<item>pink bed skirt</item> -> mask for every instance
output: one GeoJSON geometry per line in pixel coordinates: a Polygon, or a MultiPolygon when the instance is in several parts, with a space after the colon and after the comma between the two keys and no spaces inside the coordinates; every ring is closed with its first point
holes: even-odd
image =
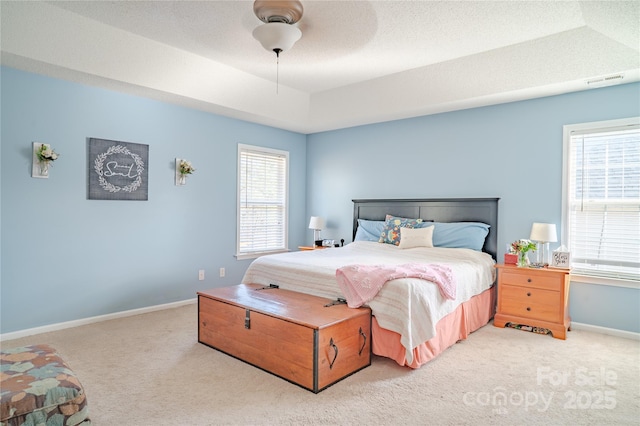
{"type": "Polygon", "coordinates": [[[495,311],[495,286],[463,303],[453,312],[441,319],[436,326],[436,336],[420,345],[413,350],[413,362],[407,364],[406,357],[406,350],[400,342],[400,334],[381,328],[373,316],[372,321],[372,350],[374,354],[395,360],[399,365],[417,368],[438,356],[443,351],[457,342],[466,339],[469,334],[487,324],[494,315],[495,311]]]}

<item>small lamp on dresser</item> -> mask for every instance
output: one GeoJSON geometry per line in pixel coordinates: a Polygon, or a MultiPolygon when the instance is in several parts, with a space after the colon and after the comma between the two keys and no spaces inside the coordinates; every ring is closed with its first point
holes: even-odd
{"type": "Polygon", "coordinates": [[[537,259],[533,266],[540,267],[548,266],[550,262],[550,257],[549,242],[557,242],[556,224],[540,223],[533,223],[531,230],[530,239],[538,244],[538,247],[536,251],[537,255],[537,259]]]}
{"type": "Polygon", "coordinates": [[[319,234],[320,232],[324,227],[325,226],[324,219],[320,217],[312,216],[310,219],[309,225],[309,229],[315,230],[314,231],[314,241],[313,246],[320,246],[323,244],[320,240],[319,234]],[[320,243],[317,242],[320,241],[320,243]]]}

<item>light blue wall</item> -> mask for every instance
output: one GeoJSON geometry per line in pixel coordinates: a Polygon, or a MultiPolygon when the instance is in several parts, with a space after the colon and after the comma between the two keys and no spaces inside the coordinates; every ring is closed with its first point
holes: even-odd
{"type": "MultiPolygon", "coordinates": [[[[616,119],[640,115],[640,84],[634,83],[564,95],[357,127],[310,135],[307,140],[307,214],[325,216],[329,228],[322,233],[324,238],[351,240],[352,199],[371,198],[500,197],[498,238],[499,258],[503,256],[506,245],[516,239],[528,238],[532,222],[561,223],[562,142],[562,127],[566,124],[616,119]]],[[[571,289],[570,310],[573,321],[593,325],[640,332],[640,292],[636,289],[590,285],[574,282],[571,289]]]]}
{"type": "Polygon", "coordinates": [[[290,221],[289,246],[294,247],[305,242],[308,235],[305,207],[306,139],[304,135],[218,116],[147,99],[48,78],[3,67],[1,71],[1,319],[1,333],[193,298],[198,290],[239,283],[250,261],[237,261],[234,257],[236,245],[236,181],[237,143],[245,143],[290,151],[290,221]],[[90,136],[149,145],[149,201],[100,201],[87,199],[87,140],[90,136]],[[31,179],[31,154],[33,141],[51,144],[61,156],[52,167],[49,179],[31,179]],[[190,159],[197,170],[184,187],[174,186],[174,157],[190,159]],[[206,280],[198,281],[198,269],[206,269],[206,280]],[[219,278],[219,267],[226,267],[226,278],[219,278]]]}
{"type": "MultiPolygon", "coordinates": [[[[640,115],[640,84],[629,84],[585,92],[365,126],[306,136],[136,97],[35,75],[3,67],[1,71],[0,210],[0,308],[1,333],[193,298],[197,290],[238,283],[250,261],[235,261],[236,143],[254,144],[290,151],[290,247],[309,243],[308,217],[315,214],[327,218],[329,227],[322,237],[351,240],[352,198],[411,197],[500,197],[499,257],[508,242],[528,235],[532,221],[560,223],[561,207],[562,125],[640,115]],[[86,138],[91,136],[150,145],[149,201],[99,201],[86,199],[87,168],[86,138]],[[49,143],[62,154],[47,180],[30,178],[31,142],[49,143]],[[173,186],[173,162],[175,157],[191,159],[197,170],[184,187],[173,186]],[[206,281],[197,281],[197,270],[206,269],[206,281]],[[218,278],[219,267],[226,267],[226,278],[218,278]]],[[[571,297],[571,314],[575,322],[640,332],[640,291],[633,289],[573,283],[571,297]]]]}

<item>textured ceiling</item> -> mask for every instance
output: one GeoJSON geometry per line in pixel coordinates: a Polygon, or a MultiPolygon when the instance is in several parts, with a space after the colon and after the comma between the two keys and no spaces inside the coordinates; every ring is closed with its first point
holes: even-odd
{"type": "Polygon", "coordinates": [[[612,82],[623,83],[640,80],[640,1],[595,1],[302,1],[305,15],[297,25],[303,32],[302,39],[290,50],[281,54],[278,69],[274,53],[265,51],[250,33],[261,23],[252,12],[252,1],[94,1],[0,2],[2,63],[17,68],[159,99],[254,122],[307,133],[587,89],[586,80],[622,73],[623,77],[612,82]]]}

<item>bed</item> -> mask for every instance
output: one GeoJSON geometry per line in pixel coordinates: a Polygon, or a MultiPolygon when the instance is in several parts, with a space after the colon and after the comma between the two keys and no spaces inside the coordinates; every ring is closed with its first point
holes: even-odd
{"type": "Polygon", "coordinates": [[[437,279],[427,281],[411,274],[400,277],[393,276],[370,298],[359,301],[372,309],[372,350],[374,354],[392,359],[402,366],[418,368],[436,357],[446,349],[488,323],[495,313],[495,263],[497,248],[497,198],[474,198],[470,199],[452,199],[354,200],[353,229],[353,241],[343,247],[263,256],[254,260],[247,270],[242,282],[267,285],[275,284],[283,288],[336,300],[347,299],[350,305],[355,302],[347,272],[375,268],[383,270],[403,270],[405,266],[443,269],[453,280],[454,294],[447,293],[437,279]]]}

